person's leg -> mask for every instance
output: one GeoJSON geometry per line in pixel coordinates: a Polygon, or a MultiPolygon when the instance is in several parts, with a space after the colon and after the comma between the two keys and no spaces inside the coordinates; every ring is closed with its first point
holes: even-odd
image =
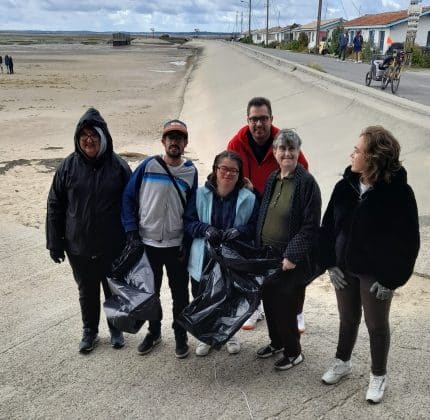
{"type": "Polygon", "coordinates": [[[372,373],[377,376],[381,376],[385,375],[390,344],[390,336],[389,315],[392,297],[386,300],[377,299],[375,294],[370,292],[370,289],[375,280],[367,277],[360,277],[360,287],[361,297],[366,325],[369,333],[370,341],[370,347],[372,364],[371,369],[372,373]]]}
{"type": "Polygon", "coordinates": [[[281,338],[278,333],[277,323],[278,319],[277,313],[276,298],[278,291],[275,285],[269,285],[263,286],[262,293],[262,298],[268,331],[269,336],[270,340],[270,344],[273,348],[278,349],[282,348],[283,346],[281,338]]]}
{"type": "MultiPolygon", "coordinates": [[[[164,258],[164,253],[163,248],[158,248],[145,245],[145,251],[154,276],[154,286],[155,292],[159,298],[160,294],[160,291],[162,283],[163,270],[164,258]]],[[[148,329],[151,334],[156,338],[160,336],[161,332],[162,309],[160,303],[160,320],[155,320],[149,321],[149,325],[148,329]]]]}
{"type": "Polygon", "coordinates": [[[338,345],[337,347],[336,358],[346,362],[350,360],[357,336],[361,317],[361,303],[359,281],[357,278],[345,273],[345,278],[348,283],[344,289],[336,290],[336,295],[340,321],[338,345]]]}
{"type": "Polygon", "coordinates": [[[176,320],[184,309],[189,303],[189,293],[188,288],[189,276],[185,262],[179,259],[179,247],[165,248],[165,263],[169,285],[171,292],[173,304],[172,306],[173,318],[173,322],[172,326],[174,330],[176,339],[182,340],[186,340],[186,331],[183,327],[176,323],[176,320]]]}
{"type": "Polygon", "coordinates": [[[96,264],[90,258],[72,255],[68,255],[69,261],[73,271],[74,278],[78,286],[82,320],[84,329],[96,334],[98,333],[98,329],[100,314],[100,279],[98,275],[96,264]]]}
{"type": "Polygon", "coordinates": [[[281,338],[284,349],[284,357],[294,358],[301,354],[300,335],[297,324],[297,311],[296,309],[299,303],[303,298],[305,291],[305,287],[298,287],[292,289],[285,293],[278,293],[275,299],[275,305],[277,309],[278,323],[277,322],[278,333],[281,338]]]}

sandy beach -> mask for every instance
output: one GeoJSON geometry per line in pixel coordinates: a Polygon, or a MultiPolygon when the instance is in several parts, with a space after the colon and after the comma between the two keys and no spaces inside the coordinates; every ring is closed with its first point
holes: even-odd
{"type": "MultiPolygon", "coordinates": [[[[420,219],[424,227],[430,225],[429,182],[425,174],[430,164],[428,131],[413,123],[393,117],[387,109],[377,111],[362,99],[306,77],[285,75],[240,53],[225,43],[213,42],[198,43],[182,46],[141,44],[122,49],[98,45],[49,45],[0,47],[0,53],[14,56],[15,75],[0,74],[0,288],[2,319],[0,326],[0,418],[73,418],[262,419],[394,419],[426,419],[429,412],[430,284],[427,278],[414,275],[406,286],[396,291],[391,310],[392,344],[389,360],[390,380],[384,403],[371,407],[364,399],[370,364],[367,330],[362,324],[353,358],[354,369],[351,378],[336,386],[326,388],[319,379],[335,353],[338,319],[334,291],[325,274],[308,287],[305,307],[306,331],[302,339],[306,362],[290,371],[275,374],[271,360],[256,360],[255,350],[268,339],[265,323],[261,321],[254,332],[238,332],[243,345],[240,355],[230,357],[224,349],[201,359],[193,355],[179,362],[174,356],[174,341],[171,329],[170,293],[165,283],[162,290],[164,314],[162,344],[148,356],[137,356],[136,348],[147,328],[135,335],[126,334],[126,347],[119,352],[110,348],[106,324],[101,321],[100,344],[87,358],[77,353],[81,330],[78,296],[69,265],[52,263],[45,248],[44,225],[47,195],[56,165],[73,149],[73,135],[77,120],[90,105],[98,108],[107,121],[114,141],[114,148],[134,167],[143,156],[161,152],[161,125],[168,119],[181,116],[190,128],[190,142],[186,154],[197,162],[202,182],[216,154],[245,121],[246,103],[251,96],[262,95],[272,99],[276,125],[297,128],[304,141],[304,150],[322,190],[324,207],[334,183],[348,161],[348,155],[361,127],[377,123],[390,126],[401,139],[404,157],[419,203],[420,219]]],[[[423,239],[423,259],[427,260],[429,237],[423,239]]],[[[195,349],[196,339],[190,338],[191,348],[195,349]]]]}
{"type": "Polygon", "coordinates": [[[162,43],[158,44],[138,44],[123,49],[105,45],[62,44],[23,46],[8,46],[0,53],[13,55],[15,66],[15,75],[0,74],[0,210],[3,220],[17,222],[24,225],[39,228],[43,227],[45,201],[54,169],[62,159],[74,149],[73,138],[76,122],[89,106],[99,109],[106,120],[113,138],[115,151],[125,156],[132,164],[146,155],[158,152],[162,124],[169,119],[178,117],[182,104],[187,75],[190,70],[196,53],[196,49],[162,43]]]}

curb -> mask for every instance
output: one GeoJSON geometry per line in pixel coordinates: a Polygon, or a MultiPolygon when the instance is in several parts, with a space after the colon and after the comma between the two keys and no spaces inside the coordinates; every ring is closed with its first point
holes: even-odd
{"type": "Polygon", "coordinates": [[[355,92],[365,95],[367,97],[372,97],[389,105],[409,111],[424,117],[430,117],[430,106],[416,103],[410,100],[393,95],[389,95],[385,93],[354,82],[348,81],[332,75],[318,71],[306,66],[286,59],[274,56],[266,52],[257,50],[241,44],[233,44],[235,48],[241,49],[243,53],[254,56],[258,60],[267,64],[267,60],[276,65],[275,68],[279,68],[279,66],[285,66],[291,71],[298,70],[315,78],[322,80],[349,90],[355,92]]]}

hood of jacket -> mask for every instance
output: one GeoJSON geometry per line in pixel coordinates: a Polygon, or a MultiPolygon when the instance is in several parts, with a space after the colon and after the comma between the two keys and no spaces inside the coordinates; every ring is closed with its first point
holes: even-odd
{"type": "Polygon", "coordinates": [[[103,153],[94,160],[100,160],[103,156],[107,155],[111,155],[113,151],[113,143],[112,138],[108,129],[107,124],[99,112],[99,111],[94,108],[89,108],[82,116],[77,124],[75,131],[74,137],[75,151],[87,160],[90,160],[81,149],[79,146],[79,136],[82,129],[86,127],[96,128],[100,129],[103,133],[105,137],[106,141],[106,147],[103,153]]]}

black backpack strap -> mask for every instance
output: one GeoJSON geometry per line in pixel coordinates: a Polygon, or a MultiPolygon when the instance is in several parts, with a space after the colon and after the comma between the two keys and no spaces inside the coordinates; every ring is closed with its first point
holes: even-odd
{"type": "Polygon", "coordinates": [[[173,176],[164,160],[158,155],[154,157],[157,161],[163,168],[169,177],[173,184],[178,194],[183,207],[184,209],[186,205],[186,204],[185,200],[182,194],[174,176],[173,176]]]}

